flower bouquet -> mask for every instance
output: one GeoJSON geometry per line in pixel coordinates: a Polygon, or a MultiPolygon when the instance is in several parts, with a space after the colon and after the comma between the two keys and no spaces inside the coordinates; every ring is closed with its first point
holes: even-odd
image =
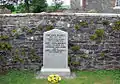
{"type": "Polygon", "coordinates": [[[61,77],[60,76],[56,74],[51,74],[53,75],[49,75],[48,78],[48,82],[52,84],[57,84],[61,81],[61,77]]]}

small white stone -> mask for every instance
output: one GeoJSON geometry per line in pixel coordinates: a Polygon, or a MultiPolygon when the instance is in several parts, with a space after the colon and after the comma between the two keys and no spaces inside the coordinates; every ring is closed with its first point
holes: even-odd
{"type": "Polygon", "coordinates": [[[31,39],[32,40],[35,38],[32,36],[31,39]]]}
{"type": "Polygon", "coordinates": [[[70,27],[70,24],[67,24],[67,27],[70,27]]]}
{"type": "Polygon", "coordinates": [[[82,22],[82,20],[79,21],[82,22]]]}
{"type": "Polygon", "coordinates": [[[88,54],[89,54],[89,50],[86,50],[85,53],[88,54]]]}
{"type": "Polygon", "coordinates": [[[38,38],[38,36],[37,36],[34,37],[36,41],[38,38]]]}
{"type": "Polygon", "coordinates": [[[112,23],[108,24],[111,26],[114,24],[112,23]]]}
{"type": "Polygon", "coordinates": [[[79,38],[81,35],[82,34],[78,34],[79,38]]]}
{"type": "Polygon", "coordinates": [[[16,30],[18,31],[16,32],[22,32],[20,28],[16,30]]]}
{"type": "Polygon", "coordinates": [[[10,62],[12,59],[9,59],[10,62]]]}
{"type": "Polygon", "coordinates": [[[27,37],[28,41],[30,38],[31,37],[27,37]]]}
{"type": "Polygon", "coordinates": [[[19,23],[19,21],[16,21],[16,23],[19,23]]]}

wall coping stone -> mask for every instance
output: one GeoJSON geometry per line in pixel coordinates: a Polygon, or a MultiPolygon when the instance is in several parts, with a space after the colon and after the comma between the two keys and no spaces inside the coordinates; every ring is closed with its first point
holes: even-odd
{"type": "Polygon", "coordinates": [[[41,15],[45,15],[58,16],[95,16],[108,17],[120,17],[120,14],[110,13],[21,13],[17,14],[0,14],[0,17],[5,17],[3,16],[8,17],[17,17],[20,16],[18,17],[32,16],[41,15]]]}

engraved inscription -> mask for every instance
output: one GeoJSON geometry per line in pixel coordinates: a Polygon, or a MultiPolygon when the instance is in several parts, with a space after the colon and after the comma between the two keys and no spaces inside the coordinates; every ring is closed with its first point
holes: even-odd
{"type": "Polygon", "coordinates": [[[62,53],[66,51],[65,47],[66,49],[66,41],[65,34],[46,34],[45,39],[45,52],[54,53],[62,53]]]}

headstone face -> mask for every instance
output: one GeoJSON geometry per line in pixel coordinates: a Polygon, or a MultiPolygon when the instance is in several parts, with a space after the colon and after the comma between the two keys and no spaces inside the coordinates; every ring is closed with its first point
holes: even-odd
{"type": "Polygon", "coordinates": [[[68,33],[58,29],[54,29],[46,32],[44,32],[43,43],[43,68],[42,66],[40,75],[44,77],[46,77],[51,74],[57,74],[64,77],[67,76],[71,75],[70,74],[70,68],[68,66],[68,33]]]}
{"type": "Polygon", "coordinates": [[[46,68],[67,68],[68,66],[68,33],[57,29],[54,29],[50,31],[44,33],[44,36],[43,43],[44,41],[43,46],[44,44],[43,48],[44,46],[43,55],[43,66],[46,68]]]}

